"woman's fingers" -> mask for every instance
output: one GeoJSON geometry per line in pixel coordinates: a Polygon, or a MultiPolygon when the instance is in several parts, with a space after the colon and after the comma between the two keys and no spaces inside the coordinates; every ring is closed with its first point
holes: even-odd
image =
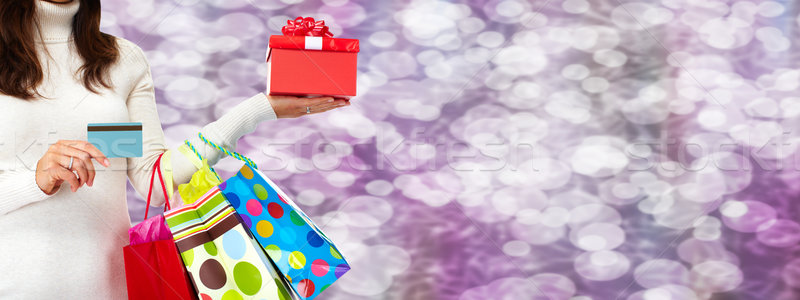
{"type": "Polygon", "coordinates": [[[342,104],[340,105],[334,105],[316,108],[312,108],[310,113],[313,114],[324,112],[334,109],[344,107],[348,105],[346,104],[342,104]]]}
{"type": "Polygon", "coordinates": [[[96,174],[95,169],[91,161],[93,157],[88,152],[67,145],[61,144],[56,149],[60,155],[65,156],[59,159],[60,164],[71,171],[78,171],[80,176],[81,184],[88,183],[91,187],[96,174]],[[69,169],[69,163],[71,157],[72,159],[72,168],[69,169]]]}
{"type": "Polygon", "coordinates": [[[109,168],[110,162],[106,156],[98,149],[92,144],[86,141],[80,141],[78,148],[87,152],[96,160],[104,166],[109,168]]]}
{"type": "Polygon", "coordinates": [[[327,111],[332,109],[349,105],[349,101],[342,99],[338,99],[331,102],[324,103],[313,107],[311,107],[311,113],[317,113],[327,111]]]}
{"type": "MultiPolygon", "coordinates": [[[[91,161],[91,156],[88,157],[84,156],[79,158],[74,159],[73,164],[73,169],[71,170],[79,171],[79,173],[82,183],[89,183],[87,184],[92,187],[94,179],[96,175],[96,171],[92,162],[91,161]],[[86,171],[86,174],[80,173],[80,171],[75,168],[80,168],[86,171]]],[[[75,150],[80,151],[82,150],[73,148],[75,150]]]]}
{"type": "Polygon", "coordinates": [[[347,104],[348,103],[346,100],[342,99],[334,99],[334,101],[329,102],[325,102],[312,106],[311,107],[312,110],[317,109],[321,109],[329,107],[342,106],[347,104]]]}
{"type": "Polygon", "coordinates": [[[86,141],[68,140],[60,140],[57,144],[70,147],[79,150],[88,154],[90,158],[94,159],[104,166],[109,168],[109,161],[105,155],[98,149],[92,144],[86,141]]]}
{"type": "Polygon", "coordinates": [[[59,163],[63,168],[68,170],[72,172],[77,172],[78,177],[79,181],[79,187],[85,184],[92,185],[95,174],[95,171],[91,163],[91,161],[87,161],[73,157],[65,155],[61,155],[58,159],[59,163]],[[70,167],[70,160],[72,160],[72,164],[70,167]]]}
{"type": "Polygon", "coordinates": [[[82,143],[79,141],[65,141],[56,145],[55,150],[61,155],[66,156],[60,159],[60,163],[64,168],[68,168],[70,158],[72,158],[72,167],[69,171],[77,171],[80,177],[81,185],[85,183],[92,187],[96,174],[95,168],[90,159],[94,159],[103,164],[107,159],[103,154],[92,145],[86,142],[82,143]]]}
{"type": "Polygon", "coordinates": [[[71,187],[72,192],[76,192],[80,185],[78,179],[74,173],[64,168],[55,168],[51,169],[56,180],[57,181],[65,181],[69,183],[71,187]]]}
{"type": "Polygon", "coordinates": [[[319,110],[313,111],[312,110],[312,114],[327,112],[327,111],[342,107],[349,106],[349,103],[342,105],[330,106],[319,110]]]}
{"type": "Polygon", "coordinates": [[[302,100],[297,102],[301,104],[301,105],[304,111],[306,107],[312,107],[328,103],[333,103],[335,98],[331,97],[318,97],[316,98],[301,98],[302,100]]]}

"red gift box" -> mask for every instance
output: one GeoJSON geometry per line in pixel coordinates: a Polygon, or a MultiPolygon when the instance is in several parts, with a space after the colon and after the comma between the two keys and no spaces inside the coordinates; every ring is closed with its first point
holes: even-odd
{"type": "Polygon", "coordinates": [[[270,37],[267,61],[270,76],[267,88],[269,95],[315,96],[319,95],[347,97],[356,95],[357,67],[357,57],[359,50],[359,41],[355,39],[332,38],[332,34],[328,30],[323,21],[316,21],[312,18],[299,18],[288,21],[288,25],[282,28],[283,36],[274,35],[270,37]]]}

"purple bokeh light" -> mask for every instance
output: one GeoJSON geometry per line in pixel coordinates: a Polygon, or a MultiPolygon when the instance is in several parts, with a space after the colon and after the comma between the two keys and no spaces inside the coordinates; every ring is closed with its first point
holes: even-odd
{"type": "MultiPolygon", "coordinates": [[[[326,20],[336,36],[360,39],[358,94],[351,107],[322,115],[266,123],[239,142],[238,150],[255,160],[265,173],[283,187],[337,244],[353,268],[325,292],[324,299],[728,299],[798,299],[800,286],[800,210],[797,204],[799,175],[800,65],[794,54],[800,7],[792,1],[698,1],[688,0],[630,1],[421,0],[399,1],[336,0],[105,0],[102,30],[134,41],[145,50],[152,67],[160,113],[168,144],[175,146],[246,97],[265,89],[267,71],[263,62],[269,34],[278,34],[285,21],[300,15],[326,20]]],[[[225,178],[242,164],[228,157],[215,167],[225,178]]],[[[129,188],[131,219],[139,219],[144,205],[129,188]]]]}

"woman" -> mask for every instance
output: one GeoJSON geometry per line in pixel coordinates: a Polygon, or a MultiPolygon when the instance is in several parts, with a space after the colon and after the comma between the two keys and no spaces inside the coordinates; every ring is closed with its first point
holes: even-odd
{"type": "MultiPolygon", "coordinates": [[[[153,84],[146,59],[140,48],[130,42],[100,32],[100,0],[2,0],[0,5],[0,143],[0,258],[0,297],[15,299],[126,299],[126,291],[122,250],[127,243],[127,231],[130,226],[126,203],[126,178],[142,196],[148,190],[150,173],[157,157],[166,150],[155,102],[153,84]],[[87,123],[112,123],[117,122],[143,122],[143,156],[138,158],[107,158],[87,141],[87,123]]],[[[232,149],[241,136],[254,130],[258,123],[268,120],[321,112],[348,105],[346,100],[327,97],[307,99],[269,96],[258,94],[236,106],[218,120],[203,127],[201,131],[211,141],[232,149]]],[[[175,185],[188,182],[196,168],[178,151],[170,151],[175,185]]],[[[222,155],[193,137],[187,137],[212,164],[222,155]]],[[[153,192],[154,205],[162,205],[164,198],[153,192]]]]}

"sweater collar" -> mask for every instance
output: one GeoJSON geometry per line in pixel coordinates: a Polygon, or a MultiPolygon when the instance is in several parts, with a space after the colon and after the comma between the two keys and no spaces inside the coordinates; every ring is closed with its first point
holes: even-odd
{"type": "Polygon", "coordinates": [[[36,4],[36,13],[39,29],[35,34],[44,42],[62,42],[70,40],[72,36],[72,26],[73,20],[80,6],[80,0],[74,0],[69,3],[58,4],[40,0],[34,0],[36,4]]]}

